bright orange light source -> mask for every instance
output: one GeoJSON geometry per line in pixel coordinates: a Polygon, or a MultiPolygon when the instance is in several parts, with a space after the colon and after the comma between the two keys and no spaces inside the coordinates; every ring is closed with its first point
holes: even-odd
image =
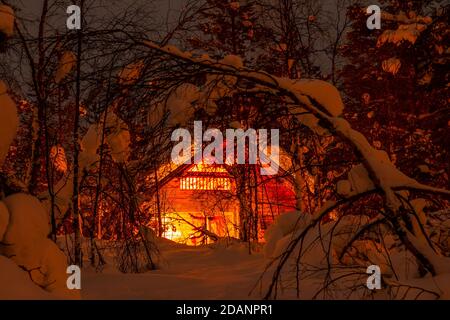
{"type": "Polygon", "coordinates": [[[180,178],[180,189],[185,190],[231,190],[231,182],[229,178],[219,177],[191,177],[187,176],[189,177],[184,177],[180,178]]]}
{"type": "Polygon", "coordinates": [[[219,173],[227,173],[226,169],[224,167],[220,166],[209,165],[204,163],[198,163],[200,164],[195,164],[191,169],[190,167],[189,172],[200,172],[219,173]]]}

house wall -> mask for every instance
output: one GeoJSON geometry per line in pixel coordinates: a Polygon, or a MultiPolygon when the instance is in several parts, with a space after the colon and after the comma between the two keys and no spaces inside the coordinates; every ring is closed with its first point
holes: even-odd
{"type": "MultiPolygon", "coordinates": [[[[173,241],[185,242],[188,244],[199,244],[199,239],[187,235],[189,229],[194,233],[194,226],[186,224],[182,225],[184,219],[188,220],[191,216],[190,222],[197,227],[206,227],[215,233],[220,236],[227,236],[238,237],[239,215],[239,203],[235,196],[234,183],[231,191],[222,191],[184,190],[180,189],[180,178],[177,176],[163,186],[160,192],[161,204],[161,210],[165,213],[167,228],[168,230],[166,236],[169,238],[174,237],[173,241]],[[186,241],[182,241],[181,238],[186,238],[186,241]],[[225,231],[222,227],[226,224],[225,231]],[[217,217],[215,220],[211,217],[217,217]],[[184,234],[181,237],[180,232],[184,234]]],[[[281,178],[272,177],[261,179],[261,184],[258,189],[258,210],[259,240],[263,241],[264,232],[267,228],[279,214],[295,210],[295,194],[292,186],[288,180],[281,178]]],[[[201,235],[200,231],[196,235],[201,235]]]]}

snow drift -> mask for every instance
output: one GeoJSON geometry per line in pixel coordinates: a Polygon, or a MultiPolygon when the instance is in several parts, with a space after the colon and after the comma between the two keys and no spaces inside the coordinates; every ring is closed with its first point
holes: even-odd
{"type": "Polygon", "coordinates": [[[66,258],[62,251],[58,248],[56,244],[47,238],[50,230],[47,214],[44,208],[38,199],[26,194],[15,194],[5,198],[1,203],[0,208],[1,220],[5,221],[5,215],[8,215],[8,224],[1,240],[0,250],[0,254],[10,259],[23,269],[28,272],[29,276],[34,283],[47,291],[65,295],[69,294],[66,284],[67,277],[66,272],[67,265],[66,258]]]}

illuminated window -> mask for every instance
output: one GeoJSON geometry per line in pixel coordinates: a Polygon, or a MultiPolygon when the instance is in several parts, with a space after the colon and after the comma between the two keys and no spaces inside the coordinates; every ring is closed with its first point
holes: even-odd
{"type": "Polygon", "coordinates": [[[180,188],[183,190],[231,190],[231,182],[229,178],[223,177],[211,177],[209,176],[205,177],[201,177],[188,176],[180,178],[180,188]]]}
{"type": "Polygon", "coordinates": [[[226,169],[224,167],[217,165],[209,165],[204,163],[200,163],[192,166],[193,167],[189,169],[189,172],[199,172],[218,173],[227,173],[226,169]]]}
{"type": "Polygon", "coordinates": [[[217,165],[211,165],[203,163],[193,165],[188,171],[188,174],[185,176],[180,178],[180,189],[185,190],[231,190],[231,181],[228,175],[227,171],[223,166],[217,165]]]}

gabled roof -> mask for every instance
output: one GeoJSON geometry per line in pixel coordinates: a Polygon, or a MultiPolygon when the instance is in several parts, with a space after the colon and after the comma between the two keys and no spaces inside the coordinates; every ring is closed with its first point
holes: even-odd
{"type": "MultiPolygon", "coordinates": [[[[168,183],[175,178],[183,176],[186,172],[198,164],[190,163],[192,164],[185,164],[179,165],[175,169],[171,171],[158,181],[159,188],[163,187],[168,183]]],[[[289,181],[292,185],[294,183],[294,179],[291,173],[285,170],[280,166],[277,174],[272,176],[265,176],[268,180],[272,177],[287,179],[285,180],[289,181]]],[[[152,189],[151,187],[149,194],[152,195],[156,192],[156,184],[152,189]]],[[[214,164],[210,166],[217,166],[226,168],[229,165],[223,164],[214,164]]],[[[224,175],[223,173],[217,173],[222,177],[226,175],[233,179],[233,177],[229,173],[224,175]]],[[[202,176],[206,176],[203,174],[196,174],[194,171],[189,174],[194,176],[197,175],[202,176]]],[[[192,157],[191,161],[192,163],[194,159],[192,157]]]]}

